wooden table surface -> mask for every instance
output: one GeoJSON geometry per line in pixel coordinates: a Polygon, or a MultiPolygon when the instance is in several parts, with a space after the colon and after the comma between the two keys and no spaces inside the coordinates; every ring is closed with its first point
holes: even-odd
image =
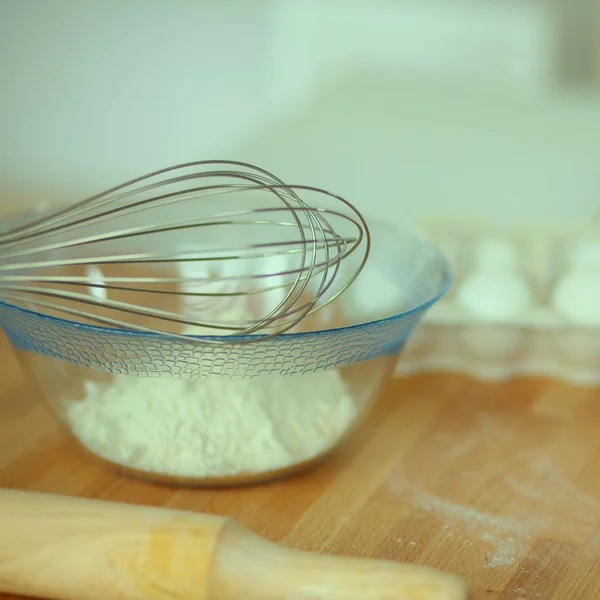
{"type": "Polygon", "coordinates": [[[272,484],[218,491],[186,490],[155,486],[119,476],[84,456],[60,430],[46,410],[33,397],[5,339],[0,332],[0,486],[188,509],[227,515],[268,538],[293,547],[348,555],[380,557],[432,566],[464,576],[473,585],[474,599],[529,600],[600,600],[600,391],[580,389],[545,380],[522,380],[501,384],[485,384],[457,375],[430,375],[392,381],[368,422],[339,454],[309,473],[272,484]]]}

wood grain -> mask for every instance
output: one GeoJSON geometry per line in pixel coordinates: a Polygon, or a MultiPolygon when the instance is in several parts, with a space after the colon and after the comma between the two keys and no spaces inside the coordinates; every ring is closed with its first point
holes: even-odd
{"type": "Polygon", "coordinates": [[[368,421],[343,449],[321,466],[299,476],[269,484],[226,490],[190,490],[157,486],[120,476],[90,459],[75,446],[32,395],[4,336],[0,333],[0,486],[209,512],[230,517],[267,538],[296,548],[348,555],[384,558],[435,567],[465,577],[472,584],[475,599],[526,600],[600,600],[600,391],[576,388],[545,380],[517,380],[503,384],[484,384],[459,375],[425,375],[391,382],[368,421]]]}

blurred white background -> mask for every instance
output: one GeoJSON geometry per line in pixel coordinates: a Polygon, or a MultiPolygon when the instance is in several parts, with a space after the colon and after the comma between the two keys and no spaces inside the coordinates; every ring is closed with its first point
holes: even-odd
{"type": "Polygon", "coordinates": [[[1,0],[0,7],[0,197],[3,202],[73,200],[154,169],[185,161],[209,158],[235,158],[256,163],[290,182],[317,185],[341,194],[372,214],[383,215],[404,226],[432,213],[482,215],[503,223],[535,219],[589,219],[600,206],[600,42],[597,0],[213,0],[127,0],[52,0],[1,0]]]}

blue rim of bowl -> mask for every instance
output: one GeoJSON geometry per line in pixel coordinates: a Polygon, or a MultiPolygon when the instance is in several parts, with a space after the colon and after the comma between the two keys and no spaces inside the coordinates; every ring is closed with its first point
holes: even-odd
{"type": "MultiPolygon", "coordinates": [[[[445,295],[452,283],[452,270],[448,259],[436,248],[441,268],[445,274],[444,279],[438,290],[431,298],[412,308],[383,318],[337,327],[292,333],[282,333],[275,336],[275,338],[294,339],[324,335],[329,333],[363,329],[371,326],[395,321],[416,313],[425,311],[445,295]]],[[[0,307],[4,307],[22,314],[36,317],[47,321],[77,328],[86,331],[111,335],[132,335],[154,339],[158,338],[170,341],[186,341],[182,338],[173,336],[166,333],[132,330],[82,323],[46,314],[30,309],[26,309],[10,303],[0,300],[0,307]]],[[[228,339],[236,341],[245,341],[254,339],[258,341],[262,338],[274,339],[266,334],[247,334],[245,335],[209,335],[197,336],[191,335],[185,336],[186,339],[207,341],[228,339]]]]}

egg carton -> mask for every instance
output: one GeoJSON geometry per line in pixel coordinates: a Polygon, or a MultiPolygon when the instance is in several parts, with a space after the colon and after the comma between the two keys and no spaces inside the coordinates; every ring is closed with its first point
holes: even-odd
{"type": "Polygon", "coordinates": [[[459,371],[481,379],[505,380],[515,376],[545,376],[580,385],[600,385],[600,228],[596,220],[585,223],[527,223],[518,228],[499,228],[483,220],[440,217],[423,222],[419,232],[443,250],[452,264],[454,275],[452,287],[444,298],[431,308],[409,341],[397,366],[396,375],[425,371],[459,371]]]}

